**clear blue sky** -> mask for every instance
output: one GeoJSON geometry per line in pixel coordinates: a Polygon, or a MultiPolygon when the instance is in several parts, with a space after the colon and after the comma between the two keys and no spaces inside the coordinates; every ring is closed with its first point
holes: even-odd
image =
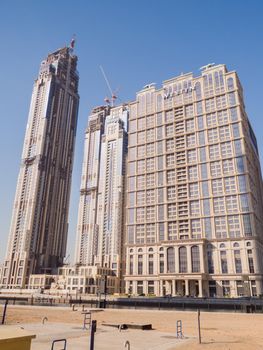
{"type": "Polygon", "coordinates": [[[244,88],[246,108],[258,139],[260,153],[263,154],[263,140],[262,136],[263,124],[262,106],[263,56],[262,40],[263,36],[263,0],[242,1],[238,0],[189,0],[185,1],[173,0],[110,0],[106,1],[72,0],[18,1],[0,0],[0,22],[1,44],[0,67],[0,115],[1,119],[0,152],[1,165],[0,180],[0,260],[4,257],[9,229],[12,209],[33,82],[37,75],[40,62],[50,52],[68,43],[75,32],[77,36],[76,52],[79,57],[80,87],[80,106],[71,198],[68,250],[73,260],[83,145],[84,131],[87,124],[87,117],[92,107],[103,103],[103,99],[109,93],[98,66],[102,64],[113,87],[118,88],[121,99],[126,101],[135,99],[135,93],[147,83],[154,82],[160,84],[164,80],[185,72],[194,71],[197,75],[199,67],[211,62],[226,64],[230,70],[237,70],[244,88]]]}

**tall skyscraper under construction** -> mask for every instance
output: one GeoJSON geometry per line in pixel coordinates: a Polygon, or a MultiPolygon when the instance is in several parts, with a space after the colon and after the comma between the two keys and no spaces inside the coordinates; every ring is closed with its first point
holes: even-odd
{"type": "Polygon", "coordinates": [[[23,149],[22,158],[16,191],[8,244],[1,282],[2,286],[10,288],[27,286],[29,275],[39,273],[53,273],[57,267],[62,265],[66,249],[68,225],[68,213],[74,150],[79,100],[78,87],[77,57],[73,52],[73,41],[70,47],[65,47],[50,54],[41,64],[38,77],[34,84],[23,149]]]}
{"type": "Polygon", "coordinates": [[[123,230],[124,210],[123,206],[124,192],[125,157],[127,153],[127,133],[128,111],[126,106],[111,107],[103,106],[94,109],[89,119],[88,126],[85,135],[84,156],[82,174],[78,219],[76,251],[75,262],[84,265],[95,265],[109,268],[118,276],[120,276],[121,260],[121,253],[123,245],[123,230]]]}

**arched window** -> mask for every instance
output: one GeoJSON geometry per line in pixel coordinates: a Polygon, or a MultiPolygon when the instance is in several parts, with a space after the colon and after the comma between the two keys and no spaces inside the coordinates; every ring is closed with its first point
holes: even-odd
{"type": "Polygon", "coordinates": [[[175,254],[174,249],[173,247],[169,247],[167,250],[167,267],[168,273],[174,273],[175,271],[175,254]]]}
{"type": "Polygon", "coordinates": [[[251,246],[251,242],[247,242],[246,245],[247,246],[251,246]]]}
{"type": "Polygon", "coordinates": [[[220,248],[225,248],[225,244],[223,243],[221,243],[219,247],[220,248]]]}
{"type": "Polygon", "coordinates": [[[201,86],[200,82],[196,82],[195,87],[195,95],[197,100],[201,99],[202,97],[201,90],[201,86]]]}
{"type": "Polygon", "coordinates": [[[142,248],[139,248],[138,251],[138,253],[141,253],[143,251],[142,248]]]}
{"type": "Polygon", "coordinates": [[[133,249],[130,249],[130,253],[133,253],[133,249]]]}
{"type": "Polygon", "coordinates": [[[227,86],[228,90],[233,90],[234,88],[234,81],[232,77],[231,77],[227,79],[227,86]]]}
{"type": "Polygon", "coordinates": [[[148,251],[149,252],[153,252],[153,248],[149,248],[148,251]]]}
{"type": "Polygon", "coordinates": [[[233,245],[234,248],[238,248],[239,247],[239,243],[235,242],[233,245]]]}
{"type": "Polygon", "coordinates": [[[192,267],[192,271],[193,273],[200,272],[200,258],[199,247],[197,246],[193,246],[191,249],[191,253],[192,267]]]}
{"type": "Polygon", "coordinates": [[[186,247],[180,247],[179,250],[179,271],[180,273],[184,273],[187,272],[187,252],[186,247]]]}
{"type": "Polygon", "coordinates": [[[159,249],[160,252],[164,250],[163,246],[162,248],[161,246],[159,249]]]}

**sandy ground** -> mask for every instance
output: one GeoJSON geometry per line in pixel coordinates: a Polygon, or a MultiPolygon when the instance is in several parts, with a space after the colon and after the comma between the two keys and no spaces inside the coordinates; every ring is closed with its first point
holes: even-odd
{"type": "MultiPolygon", "coordinates": [[[[220,313],[205,312],[201,312],[201,326],[202,344],[198,344],[197,313],[188,311],[175,311],[141,310],[122,309],[118,310],[111,309],[107,309],[101,312],[97,312],[93,314],[93,319],[96,319],[99,327],[101,323],[151,323],[154,329],[163,332],[171,333],[175,336],[176,328],[176,320],[182,320],[183,326],[183,333],[186,337],[190,337],[189,342],[181,343],[180,349],[189,349],[193,350],[200,349],[212,349],[255,350],[263,348],[263,314],[220,313]]],[[[49,322],[59,322],[72,323],[82,325],[83,317],[81,313],[81,308],[74,312],[70,308],[56,307],[47,307],[13,306],[8,306],[6,323],[9,324],[41,322],[43,317],[47,317],[49,322]]]]}

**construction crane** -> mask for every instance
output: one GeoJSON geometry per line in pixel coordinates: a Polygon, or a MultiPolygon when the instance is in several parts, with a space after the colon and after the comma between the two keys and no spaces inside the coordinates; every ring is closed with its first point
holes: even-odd
{"type": "Polygon", "coordinates": [[[105,81],[110,93],[110,99],[109,97],[105,97],[104,101],[108,104],[112,106],[113,107],[114,107],[114,103],[117,98],[118,98],[116,94],[117,93],[114,93],[111,87],[108,79],[102,66],[101,65],[99,66],[105,81]]]}

